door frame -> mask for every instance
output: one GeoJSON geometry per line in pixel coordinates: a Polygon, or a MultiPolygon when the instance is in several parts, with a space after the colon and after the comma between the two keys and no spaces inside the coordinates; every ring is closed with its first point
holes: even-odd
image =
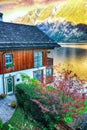
{"type": "Polygon", "coordinates": [[[14,76],[9,76],[5,78],[6,82],[6,93],[7,95],[15,93],[14,92],[14,76]],[[7,79],[11,78],[9,77],[13,78],[13,82],[12,91],[10,92],[8,92],[8,86],[7,79]]]}

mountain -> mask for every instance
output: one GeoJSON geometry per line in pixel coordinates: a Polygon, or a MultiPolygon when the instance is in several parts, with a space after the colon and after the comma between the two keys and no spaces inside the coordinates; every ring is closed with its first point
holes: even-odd
{"type": "Polygon", "coordinates": [[[43,21],[47,18],[51,16],[53,17],[53,21],[55,19],[61,19],[61,18],[67,21],[67,22],[71,22],[75,24],[81,24],[79,23],[86,24],[87,24],[87,0],[66,0],[66,1],[60,4],[53,5],[53,6],[51,5],[45,8],[44,11],[41,12],[39,18],[38,16],[37,20],[43,21]]]}
{"type": "Polygon", "coordinates": [[[52,15],[52,11],[54,8],[55,7],[54,4],[50,4],[49,7],[47,4],[47,6],[35,8],[30,10],[25,16],[21,17],[18,18],[13,21],[13,22],[27,24],[31,25],[35,25],[42,22],[46,20],[46,22],[48,18],[49,20],[52,15]],[[45,20],[40,20],[43,19],[45,20]],[[39,19],[40,18],[42,19],[39,19]]]}
{"type": "Polygon", "coordinates": [[[56,41],[58,42],[65,43],[83,43],[87,42],[87,25],[81,24],[76,24],[78,25],[69,22],[63,21],[61,22],[57,21],[52,23],[45,22],[37,25],[39,29],[40,29],[50,37],[56,41]]]}
{"type": "Polygon", "coordinates": [[[44,5],[42,5],[38,7],[32,8],[31,11],[29,7],[29,11],[30,10],[21,20],[22,23],[27,24],[37,24],[47,20],[53,22],[57,20],[60,21],[63,19],[68,22],[70,22],[76,24],[87,24],[87,0],[65,0],[65,2],[60,2],[43,6],[44,5]]]}
{"type": "Polygon", "coordinates": [[[38,7],[40,8],[35,8],[29,11],[24,17],[20,18],[17,19],[16,22],[25,24],[34,25],[35,25],[44,32],[50,37],[58,42],[66,43],[86,43],[87,41],[87,0],[69,0],[62,3],[54,4],[56,3],[52,4],[42,7],[44,6],[38,7]]]}

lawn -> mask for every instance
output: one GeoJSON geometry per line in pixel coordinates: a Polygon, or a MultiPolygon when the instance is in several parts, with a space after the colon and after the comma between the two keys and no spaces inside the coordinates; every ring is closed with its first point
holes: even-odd
{"type": "Polygon", "coordinates": [[[11,119],[6,123],[4,124],[2,129],[1,130],[42,130],[37,126],[37,122],[34,121],[30,115],[27,119],[25,116],[23,110],[22,110],[19,108],[17,108],[11,119]],[[12,126],[12,129],[11,128],[12,126]]]}

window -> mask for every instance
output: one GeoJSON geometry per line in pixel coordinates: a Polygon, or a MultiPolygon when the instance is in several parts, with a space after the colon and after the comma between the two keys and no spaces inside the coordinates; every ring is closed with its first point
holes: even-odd
{"type": "Polygon", "coordinates": [[[34,67],[39,67],[43,66],[43,52],[39,51],[40,52],[34,52],[34,67]]]}
{"type": "Polygon", "coordinates": [[[33,75],[34,73],[34,78],[38,79],[40,81],[44,80],[43,79],[43,70],[36,70],[38,71],[34,71],[33,75]]]}
{"type": "Polygon", "coordinates": [[[46,71],[46,76],[52,76],[53,74],[53,69],[51,68],[47,68],[46,71]]]}
{"type": "Polygon", "coordinates": [[[6,61],[6,66],[8,67],[12,67],[13,65],[13,54],[7,54],[5,55],[6,61]]]}

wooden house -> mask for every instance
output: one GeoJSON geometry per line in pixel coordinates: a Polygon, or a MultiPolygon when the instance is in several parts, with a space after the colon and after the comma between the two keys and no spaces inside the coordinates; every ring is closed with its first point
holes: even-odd
{"type": "MultiPolygon", "coordinates": [[[[0,93],[10,94],[14,93],[14,85],[21,82],[21,78],[20,74],[23,73],[24,73],[31,77],[31,78],[35,78],[34,77],[40,80],[44,75],[48,77],[52,76],[52,58],[51,61],[51,67],[50,67],[47,56],[47,50],[50,49],[54,49],[55,47],[59,47],[59,46],[56,42],[51,39],[45,34],[35,26],[31,26],[27,25],[17,24],[4,22],[3,23],[1,19],[0,24],[0,93]]],[[[2,16],[1,14],[0,16],[2,16]]]]}

